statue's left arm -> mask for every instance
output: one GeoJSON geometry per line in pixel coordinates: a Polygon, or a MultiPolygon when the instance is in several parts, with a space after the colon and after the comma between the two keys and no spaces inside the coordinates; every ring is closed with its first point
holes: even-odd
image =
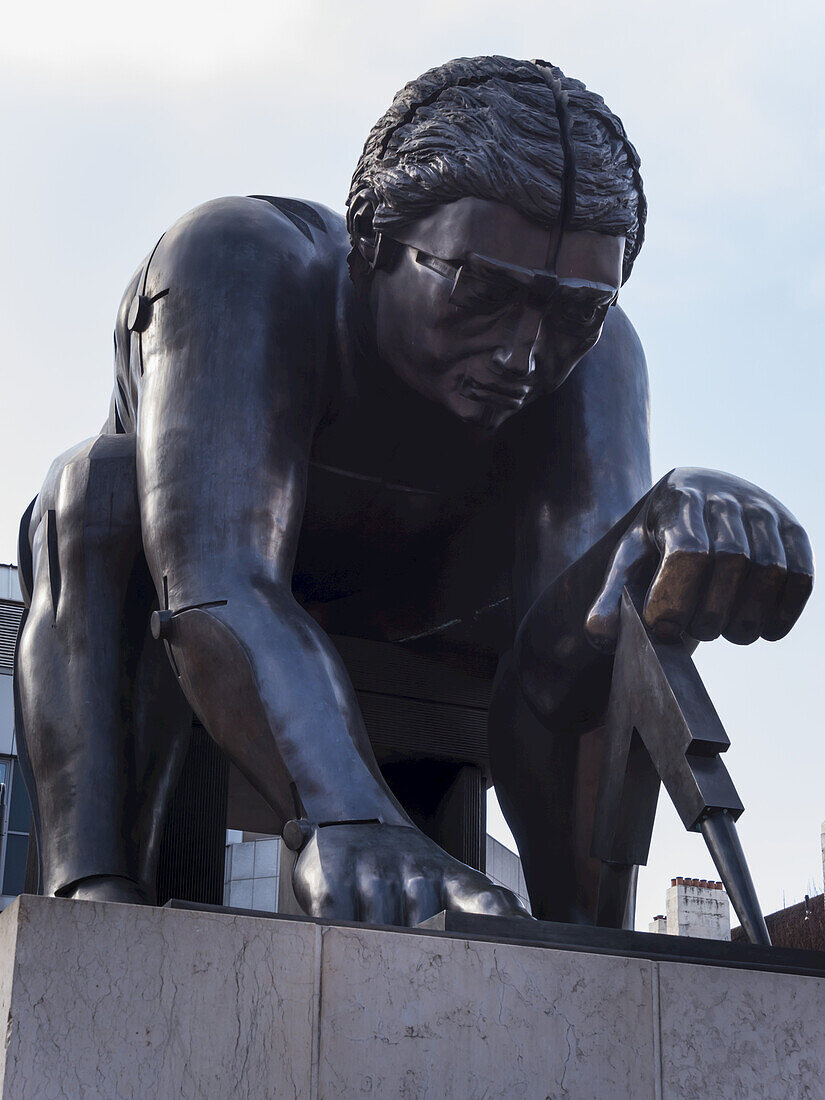
{"type": "Polygon", "coordinates": [[[639,339],[622,311],[612,309],[601,340],[556,394],[542,433],[530,432],[525,466],[521,467],[522,503],[518,521],[513,591],[518,624],[514,658],[522,687],[532,708],[548,725],[588,723],[598,719],[607,692],[622,589],[626,584],[644,603],[645,624],[660,638],[671,641],[683,633],[701,641],[721,636],[743,645],[762,637],[773,641],[786,635],[802,611],[813,584],[813,555],[805,531],[785,506],[764,490],[733,475],[690,467],[675,469],[651,488],[649,463],[647,371],[639,339]]]}

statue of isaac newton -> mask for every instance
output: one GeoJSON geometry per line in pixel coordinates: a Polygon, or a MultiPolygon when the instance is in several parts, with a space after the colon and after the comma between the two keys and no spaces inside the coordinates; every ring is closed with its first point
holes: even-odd
{"type": "MultiPolygon", "coordinates": [[[[191,712],[274,810],[298,854],[292,883],[309,915],[413,925],[442,909],[527,916],[515,896],[445,853],[416,827],[381,777],[347,673],[327,634],[352,615],[362,636],[393,641],[438,634],[460,619],[470,631],[494,607],[502,621],[489,733],[494,783],[522,855],[534,913],[546,919],[592,923],[598,883],[587,835],[623,587],[636,592],[653,639],[780,639],[792,628],[811,590],[813,566],[808,538],[793,515],[770,494],[739,477],[705,469],[677,468],[651,488],[646,367],[639,340],[617,300],[642,247],[646,207],[636,152],[603,100],[547,62],[483,57],[451,61],[405,86],[370,134],[352,180],[345,219],[318,204],[265,196],[221,198],[192,210],[162,236],[127,286],[115,327],[115,389],[104,430],[56,459],[23,524],[21,571],[30,604],[18,647],[18,723],[35,811],[44,892],[66,897],[151,903],[159,837],[184,750],[191,712]],[[588,562],[568,600],[546,597],[554,580],[588,562]]],[[[617,889],[632,899],[636,868],[617,868],[617,889]]]]}

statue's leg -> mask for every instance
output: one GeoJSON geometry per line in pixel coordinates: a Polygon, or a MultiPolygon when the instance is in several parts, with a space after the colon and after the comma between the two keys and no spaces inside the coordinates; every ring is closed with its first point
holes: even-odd
{"type": "Polygon", "coordinates": [[[498,673],[489,718],[491,764],[496,792],[503,812],[517,842],[534,916],[545,920],[595,924],[601,863],[589,856],[602,752],[602,729],[577,734],[547,729],[529,709],[508,658],[504,657],[498,673]]]}
{"type": "Polygon", "coordinates": [[[157,599],[148,569],[142,556],[132,576],[128,604],[132,609],[128,666],[126,670],[126,686],[130,692],[131,750],[134,754],[135,794],[134,834],[137,853],[137,879],[146,898],[151,902],[155,900],[158,857],[169,802],[177,783],[190,741],[193,716],[192,711],[181,689],[162,642],[152,637],[149,624],[152,611],[157,610],[157,599]]]}
{"type": "Polygon", "coordinates": [[[151,847],[147,808],[164,788],[164,767],[168,771],[170,732],[163,720],[149,736],[144,704],[132,698],[131,684],[151,680],[147,659],[141,656],[152,586],[139,578],[147,572],[142,557],[136,490],[134,437],[105,435],[74,448],[53,465],[30,520],[32,559],[31,604],[22,630],[17,657],[17,704],[24,765],[35,812],[43,893],[129,901],[147,900],[146,853],[151,847]]]}

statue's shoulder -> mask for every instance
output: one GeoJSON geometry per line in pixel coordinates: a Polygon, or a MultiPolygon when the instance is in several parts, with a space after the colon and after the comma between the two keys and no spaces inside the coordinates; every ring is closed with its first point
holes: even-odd
{"type": "Polygon", "coordinates": [[[264,195],[248,196],[253,201],[265,202],[283,218],[308,241],[317,244],[325,244],[325,238],[330,238],[330,243],[347,237],[346,223],[343,216],[321,204],[293,198],[264,195]]]}
{"type": "Polygon", "coordinates": [[[636,329],[627,315],[620,306],[616,305],[608,310],[602,337],[605,350],[611,349],[614,354],[619,351],[626,355],[643,357],[642,344],[636,329]]]}
{"type": "Polygon", "coordinates": [[[591,374],[597,373],[599,366],[611,372],[622,366],[631,371],[646,373],[645,357],[640,337],[627,315],[620,306],[616,305],[608,310],[602,334],[596,345],[590,350],[581,362],[591,374]]]}
{"type": "Polygon", "coordinates": [[[185,261],[188,267],[217,259],[223,265],[231,267],[241,264],[248,268],[260,264],[270,269],[288,265],[295,277],[300,269],[310,269],[327,261],[334,262],[347,247],[345,218],[322,205],[292,198],[271,196],[230,196],[209,201],[188,212],[167,230],[157,248],[157,257],[185,261]]]}

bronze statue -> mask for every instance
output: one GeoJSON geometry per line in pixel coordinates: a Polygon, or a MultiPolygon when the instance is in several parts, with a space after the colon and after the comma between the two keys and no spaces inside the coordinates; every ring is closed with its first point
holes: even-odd
{"type": "MultiPolygon", "coordinates": [[[[676,469],[651,489],[646,368],[639,340],[617,301],[642,245],[646,209],[636,152],[602,99],[549,63],[484,57],[452,61],[406,86],[370,134],[353,178],[346,220],[316,204],[265,196],[220,199],[192,210],[161,237],[126,289],[115,329],[115,390],[105,430],[58,459],[24,520],[21,565],[31,604],[18,647],[18,713],[36,816],[44,892],[71,897],[151,902],[159,833],[186,741],[190,710],[276,811],[297,856],[295,891],[308,914],[412,925],[442,909],[523,915],[516,897],[452,858],[416,829],[381,777],[345,670],[326,632],[342,626],[375,638],[440,637],[455,621],[482,632],[487,608],[505,609],[494,645],[501,656],[489,726],[495,785],[521,852],[534,913],[546,919],[593,922],[598,908],[598,863],[591,858],[589,834],[623,588],[642,593],[646,626],[660,639],[779,639],[792,628],[812,588],[813,564],[808,539],[791,513],[771,495],[738,477],[702,469],[676,469]]],[[[630,913],[635,869],[628,865],[613,884],[622,913],[630,913]]]]}

